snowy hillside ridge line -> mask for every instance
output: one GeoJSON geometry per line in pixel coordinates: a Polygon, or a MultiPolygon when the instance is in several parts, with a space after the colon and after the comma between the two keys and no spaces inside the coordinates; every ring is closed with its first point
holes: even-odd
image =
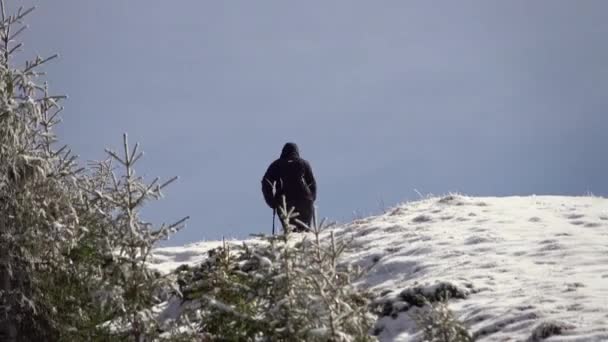
{"type": "MultiPolygon", "coordinates": [[[[356,285],[373,291],[380,316],[373,331],[381,341],[415,341],[420,338],[420,332],[412,317],[419,309],[412,293],[422,293],[430,297],[438,287],[451,295],[450,308],[459,320],[464,322],[476,339],[482,341],[538,341],[548,337],[550,341],[608,341],[608,199],[595,197],[531,196],[525,197],[471,197],[451,195],[402,204],[381,215],[358,220],[332,228],[336,238],[353,239],[342,261],[368,268],[368,272],[356,285]]],[[[151,267],[165,274],[181,264],[195,265],[206,257],[206,252],[222,244],[211,241],[179,247],[157,248],[151,260],[151,267]]],[[[257,243],[254,238],[246,243],[257,243]]]]}

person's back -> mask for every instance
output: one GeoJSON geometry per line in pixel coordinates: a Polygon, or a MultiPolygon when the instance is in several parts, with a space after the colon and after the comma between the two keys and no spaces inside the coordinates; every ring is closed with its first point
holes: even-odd
{"type": "MultiPolygon", "coordinates": [[[[310,226],[314,213],[314,202],[316,199],[316,182],[309,163],[300,157],[297,145],[294,143],[287,143],[283,148],[280,158],[274,161],[267,170],[262,180],[262,191],[267,205],[273,209],[277,210],[282,205],[284,197],[287,205],[287,210],[294,208],[299,215],[296,219],[302,222],[306,225],[310,226]]],[[[290,220],[290,223],[295,226],[295,231],[302,231],[307,228],[299,224],[294,220],[290,220]]],[[[286,222],[281,221],[285,228],[286,222]]]]}

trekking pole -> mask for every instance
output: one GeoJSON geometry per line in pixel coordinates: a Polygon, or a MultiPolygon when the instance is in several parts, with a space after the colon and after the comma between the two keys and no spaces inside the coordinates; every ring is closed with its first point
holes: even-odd
{"type": "Polygon", "coordinates": [[[313,224],[316,231],[318,229],[317,222],[317,211],[315,206],[313,204],[313,224]]]}
{"type": "Polygon", "coordinates": [[[276,208],[273,208],[273,215],[272,232],[273,237],[275,234],[275,229],[276,213],[276,208]]]}

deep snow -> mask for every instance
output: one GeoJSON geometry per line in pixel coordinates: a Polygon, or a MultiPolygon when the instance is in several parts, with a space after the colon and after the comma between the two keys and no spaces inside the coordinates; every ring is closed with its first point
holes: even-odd
{"type": "MultiPolygon", "coordinates": [[[[471,197],[452,195],[402,204],[380,215],[333,227],[334,236],[352,240],[343,261],[357,264],[370,269],[357,285],[370,289],[376,294],[377,303],[386,307],[386,316],[379,318],[375,330],[381,341],[415,341],[420,335],[403,298],[409,292],[417,290],[430,291],[441,283],[455,287],[464,298],[450,299],[450,308],[480,341],[517,341],[534,340],[533,335],[541,324],[554,324],[563,327],[561,334],[550,337],[546,341],[608,341],[608,199],[593,197],[530,196],[526,197],[471,197]]],[[[181,264],[196,264],[206,257],[206,251],[221,245],[217,240],[178,247],[156,248],[151,263],[152,267],[164,273],[169,272],[181,264]]]]}

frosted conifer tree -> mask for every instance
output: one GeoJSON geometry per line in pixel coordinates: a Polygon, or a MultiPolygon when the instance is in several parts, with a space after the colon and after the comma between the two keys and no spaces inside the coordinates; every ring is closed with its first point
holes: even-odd
{"type": "Polygon", "coordinates": [[[38,85],[33,82],[39,76],[38,67],[55,57],[37,58],[27,63],[23,68],[13,69],[11,65],[11,57],[22,45],[13,42],[23,30],[21,20],[32,11],[19,9],[15,15],[6,15],[4,2],[0,2],[2,15],[0,26],[0,250],[0,287],[1,291],[0,340],[9,341],[23,340],[22,329],[30,339],[47,337],[52,325],[45,317],[44,309],[36,305],[36,299],[45,295],[38,291],[38,279],[35,275],[42,269],[51,270],[63,262],[64,251],[76,240],[78,219],[71,206],[72,198],[68,183],[63,180],[74,176],[73,160],[65,149],[55,150],[51,147],[55,140],[52,129],[57,122],[56,115],[61,109],[57,102],[61,97],[50,96],[45,85],[38,85]],[[25,330],[25,325],[35,328],[25,330]]]}
{"type": "Polygon", "coordinates": [[[59,122],[60,102],[64,97],[50,95],[47,84],[40,82],[40,66],[56,57],[36,58],[21,67],[13,67],[12,58],[22,45],[15,40],[23,30],[22,19],[33,10],[18,9],[14,15],[8,15],[2,0],[0,30],[0,341],[16,341],[151,340],[156,333],[149,312],[151,306],[158,301],[166,280],[147,270],[146,259],[155,243],[183,226],[185,218],[173,224],[156,227],[140,218],[138,211],[147,201],[159,198],[163,188],[175,179],[162,183],[158,179],[147,184],[135,174],[134,165],[141,156],[137,145],[131,150],[125,134],[123,141],[124,153],[109,151],[107,160],[80,167],[68,148],[58,146],[54,128],[59,122]]]}

